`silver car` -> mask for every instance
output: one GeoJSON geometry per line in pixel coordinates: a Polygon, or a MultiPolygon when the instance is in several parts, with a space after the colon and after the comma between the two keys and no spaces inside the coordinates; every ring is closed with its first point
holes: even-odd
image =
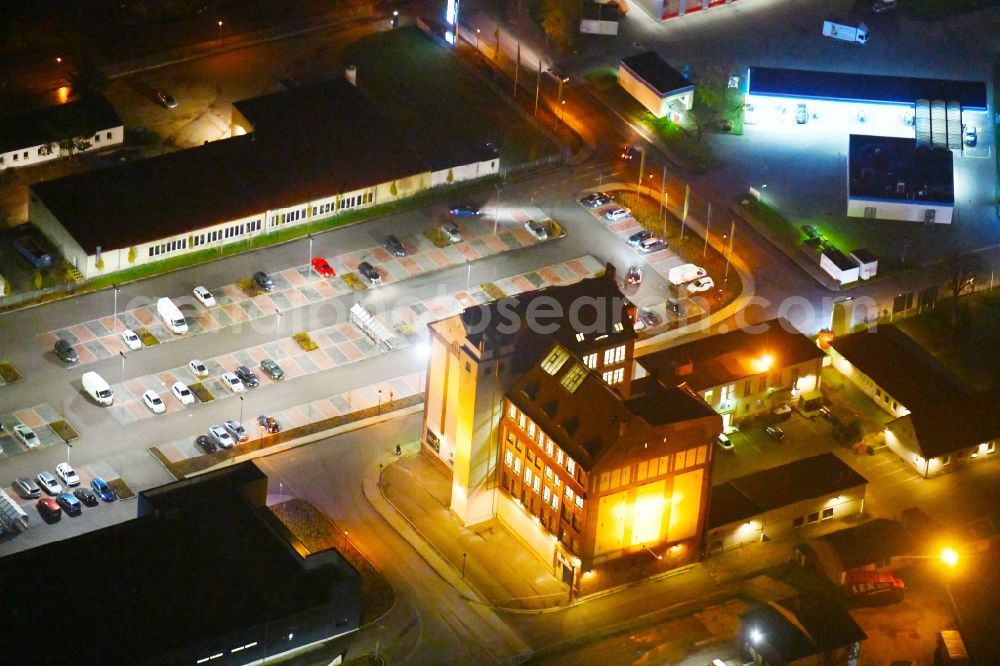
{"type": "Polygon", "coordinates": [[[233,438],[223,426],[213,425],[208,430],[209,437],[221,448],[232,448],[234,444],[233,438]]]}

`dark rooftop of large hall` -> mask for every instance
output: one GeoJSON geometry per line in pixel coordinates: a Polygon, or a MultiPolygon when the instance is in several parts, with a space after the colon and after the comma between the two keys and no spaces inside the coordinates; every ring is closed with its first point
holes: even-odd
{"type": "Polygon", "coordinates": [[[35,184],[32,189],[89,254],[99,245],[105,250],[125,248],[232,220],[263,214],[266,210],[285,207],[421,173],[429,168],[357,89],[341,78],[234,104],[259,120],[260,126],[253,133],[126,164],[35,184]]]}
{"type": "Polygon", "coordinates": [[[917,146],[913,139],[851,134],[849,144],[849,196],[854,197],[900,201],[920,201],[932,203],[954,204],[953,154],[949,149],[917,146]]]}
{"type": "Polygon", "coordinates": [[[959,81],[940,79],[877,75],[866,74],[764,67],[751,67],[749,75],[749,94],[754,95],[768,95],[853,101],[888,102],[912,104],[919,99],[951,101],[958,101],[964,108],[985,110],[987,103],[985,82],[976,81],[959,81]]]}
{"type": "Polygon", "coordinates": [[[0,118],[0,153],[51,143],[78,137],[86,138],[99,130],[103,130],[123,125],[122,120],[108,101],[102,96],[88,96],[63,104],[6,116],[0,118]]]}
{"type": "MultiPolygon", "coordinates": [[[[0,618],[6,636],[18,639],[3,642],[3,661],[15,663],[47,645],[78,663],[134,663],[246,627],[284,617],[327,603],[338,575],[332,567],[310,565],[329,561],[327,551],[303,560],[269,526],[265,512],[243,499],[244,484],[266,483],[266,476],[251,462],[144,492],[138,501],[148,497],[153,511],[143,517],[4,557],[2,561],[4,579],[0,618]]],[[[103,510],[89,507],[83,512],[103,510]]]]}
{"type": "Polygon", "coordinates": [[[662,96],[688,88],[693,87],[693,83],[672,67],[654,51],[648,51],[639,54],[622,58],[621,63],[636,75],[652,87],[662,96]]]}

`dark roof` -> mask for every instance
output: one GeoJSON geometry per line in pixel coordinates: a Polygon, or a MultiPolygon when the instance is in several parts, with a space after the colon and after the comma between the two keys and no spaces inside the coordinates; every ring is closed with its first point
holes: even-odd
{"type": "Polygon", "coordinates": [[[953,153],[947,149],[916,145],[913,139],[851,134],[849,145],[849,197],[854,198],[895,201],[916,201],[949,205],[954,203],[953,153]]]}
{"type": "Polygon", "coordinates": [[[418,174],[430,168],[394,132],[392,127],[346,80],[334,80],[235,104],[261,123],[256,132],[161,156],[36,184],[31,188],[87,253],[93,254],[99,244],[104,250],[128,247],[289,206],[418,174]]]}
{"type": "Polygon", "coordinates": [[[19,637],[4,644],[4,661],[17,664],[18,651],[27,657],[57,631],[60,641],[71,648],[74,661],[136,663],[242,629],[335,602],[332,590],[338,582],[358,575],[334,550],[301,559],[269,526],[265,516],[266,476],[250,462],[142,493],[137,501],[150,511],[139,518],[2,558],[4,577],[0,619],[6,635],[19,637]],[[257,495],[258,507],[243,499],[249,484],[257,495]],[[335,562],[334,566],[313,566],[314,561],[335,562]]]}
{"type": "Polygon", "coordinates": [[[821,598],[804,595],[753,608],[741,616],[744,637],[755,629],[764,637],[759,643],[753,643],[753,647],[763,656],[765,663],[793,663],[801,659],[846,647],[864,640],[868,637],[843,606],[821,598]]]}
{"type": "MultiPolygon", "coordinates": [[[[648,396],[627,401],[600,378],[596,371],[587,369],[581,360],[560,344],[551,346],[544,358],[518,380],[508,393],[508,398],[524,412],[573,459],[585,470],[592,471],[597,463],[609,453],[617,443],[630,434],[640,436],[654,428],[708,417],[718,421],[721,430],[721,418],[698,397],[683,387],[659,388],[648,396]],[[551,373],[542,365],[555,353],[562,351],[569,357],[551,373]],[[571,391],[563,382],[566,376],[582,370],[587,373],[576,389],[571,391]]],[[[702,429],[688,429],[692,436],[702,437],[702,429]]],[[[653,445],[668,441],[661,437],[653,437],[653,445]]],[[[682,436],[669,438],[669,445],[675,445],[682,436]]]]}
{"type": "Polygon", "coordinates": [[[656,383],[643,392],[631,395],[625,402],[625,407],[634,415],[642,418],[652,426],[666,425],[717,414],[704,400],[685,385],[669,387],[656,383]]]}
{"type": "Polygon", "coordinates": [[[637,362],[667,385],[685,382],[695,390],[700,391],[761,373],[752,366],[765,352],[774,358],[774,368],[782,368],[826,356],[813,341],[796,330],[786,319],[775,319],[761,324],[767,329],[760,332],[740,330],[710,336],[640,357],[637,362]]]}
{"type": "Polygon", "coordinates": [[[708,525],[710,529],[745,519],[804,500],[819,497],[866,484],[867,480],[832,453],[824,453],[733,479],[724,484],[712,488],[708,525]],[[808,483],[803,483],[803,479],[808,479],[808,483]]]}
{"type": "Polygon", "coordinates": [[[674,69],[654,51],[648,51],[643,53],[623,58],[620,63],[656,91],[659,95],[664,96],[682,91],[689,88],[693,88],[693,83],[674,69]]]}
{"type": "Polygon", "coordinates": [[[857,369],[866,375],[876,384],[911,411],[931,407],[943,401],[949,401],[956,394],[965,394],[964,390],[935,359],[895,326],[880,324],[873,329],[835,337],[830,345],[857,369]]]}
{"type": "Polygon", "coordinates": [[[1000,652],[1000,613],[998,609],[997,592],[1000,588],[1000,552],[995,541],[993,547],[985,551],[968,552],[959,566],[974,575],[949,577],[950,595],[956,608],[962,638],[973,664],[981,665],[995,663],[1000,652]]]}
{"type": "Polygon", "coordinates": [[[614,267],[609,264],[601,275],[584,279],[572,284],[548,287],[469,307],[460,314],[468,344],[476,348],[496,348],[517,344],[512,362],[515,372],[522,372],[536,363],[548,350],[555,339],[579,356],[598,347],[607,347],[637,338],[628,310],[629,304],[622,294],[616,280],[614,267]],[[534,326],[528,313],[537,314],[534,326]],[[578,332],[583,333],[583,339],[578,339],[578,332]]]}
{"type": "Polygon", "coordinates": [[[842,566],[847,570],[871,565],[894,556],[914,554],[915,544],[910,534],[900,522],[881,518],[877,518],[856,526],[836,531],[816,539],[828,543],[837,555],[842,566]]]}
{"type": "Polygon", "coordinates": [[[867,264],[877,261],[877,257],[866,249],[862,248],[853,250],[849,253],[860,262],[867,264]]]}
{"type": "Polygon", "coordinates": [[[839,250],[835,248],[825,248],[822,253],[825,256],[840,270],[845,271],[857,268],[858,264],[845,255],[839,250]]]}
{"type": "Polygon", "coordinates": [[[764,67],[751,67],[749,73],[749,94],[754,95],[765,95],[855,101],[888,102],[912,104],[919,99],[957,101],[966,109],[986,110],[986,87],[984,82],[873,75],[856,73],[832,72],[764,67]]]}
{"type": "Polygon", "coordinates": [[[595,20],[619,22],[621,18],[621,14],[618,5],[610,2],[596,2],[587,0],[583,3],[581,17],[586,20],[595,20]]]}
{"type": "Polygon", "coordinates": [[[26,148],[78,137],[86,138],[100,130],[104,130],[124,125],[121,119],[107,100],[101,96],[88,96],[83,98],[63,104],[0,118],[0,152],[6,152],[22,148],[26,148]]]}
{"type": "MultiPolygon", "coordinates": [[[[966,396],[951,394],[940,402],[923,405],[896,421],[909,421],[914,431],[921,454],[926,458],[933,458],[1000,438],[1000,421],[997,417],[995,394],[989,390],[966,396]]],[[[890,423],[890,429],[895,429],[897,422],[890,423]]]]}

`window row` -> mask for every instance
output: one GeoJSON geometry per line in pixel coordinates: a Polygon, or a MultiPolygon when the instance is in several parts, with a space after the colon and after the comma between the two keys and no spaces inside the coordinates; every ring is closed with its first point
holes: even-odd
{"type": "Polygon", "coordinates": [[[833,518],[834,514],[834,509],[831,507],[823,509],[821,512],[815,512],[811,513],[806,516],[800,516],[793,519],[793,527],[800,527],[806,524],[810,524],[833,518]]]}
{"type": "Polygon", "coordinates": [[[196,247],[235,237],[261,230],[262,226],[262,220],[258,219],[245,223],[235,224],[225,228],[192,236],[192,247],[196,247]]]}
{"type": "MultiPolygon", "coordinates": [[[[526,433],[528,439],[537,443],[538,447],[544,450],[547,456],[555,461],[559,466],[564,467],[570,475],[576,478],[576,462],[556,446],[551,438],[546,437],[542,429],[538,426],[512,403],[508,401],[508,417],[512,422],[516,422],[519,428],[526,433]]],[[[513,437],[508,436],[508,440],[513,437]]]]}
{"type": "Polygon", "coordinates": [[[706,463],[708,456],[708,445],[685,450],[672,455],[661,456],[613,470],[601,473],[598,479],[598,491],[602,493],[613,491],[617,488],[627,486],[634,482],[638,483],[671,473],[678,473],[686,469],[695,467],[706,463]]]}
{"type": "Polygon", "coordinates": [[[611,349],[604,350],[604,365],[610,365],[623,362],[625,358],[625,345],[621,345],[611,349]]]}
{"type": "Polygon", "coordinates": [[[624,378],[624,368],[618,368],[612,371],[604,372],[602,376],[603,381],[609,385],[614,385],[622,382],[624,378]]]}
{"type": "Polygon", "coordinates": [[[270,222],[271,227],[279,226],[288,223],[294,222],[301,219],[305,219],[307,215],[307,208],[301,208],[303,209],[294,210],[289,212],[272,215],[270,222]]]}
{"type": "Polygon", "coordinates": [[[178,239],[180,240],[170,241],[166,243],[162,243],[148,248],[149,257],[153,257],[188,248],[187,247],[187,239],[178,239]]]}
{"type": "MultiPolygon", "coordinates": [[[[583,498],[567,485],[561,484],[559,477],[553,474],[551,468],[544,466],[544,471],[540,471],[525,463],[523,477],[525,486],[529,487],[536,493],[541,493],[546,503],[550,503],[553,509],[557,509],[559,505],[559,490],[561,486],[569,504],[575,504],[578,509],[583,509],[583,498]]],[[[521,458],[510,449],[506,447],[504,455],[504,462],[506,466],[512,469],[515,477],[521,474],[521,458]]]]}
{"type": "MultiPolygon", "coordinates": [[[[101,137],[100,133],[95,134],[93,139],[94,143],[101,143],[101,137]]],[[[105,139],[109,141],[112,139],[112,132],[105,132],[105,139]]]]}

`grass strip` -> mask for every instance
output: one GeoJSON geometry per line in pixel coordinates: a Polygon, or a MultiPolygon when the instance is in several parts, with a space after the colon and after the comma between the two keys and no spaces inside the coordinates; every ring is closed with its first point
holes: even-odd
{"type": "Polygon", "coordinates": [[[22,380],[24,378],[21,374],[11,362],[7,361],[0,362],[0,375],[6,384],[11,384],[22,380]]]}
{"type": "Polygon", "coordinates": [[[56,433],[59,437],[65,441],[72,441],[80,437],[79,433],[65,420],[59,420],[50,423],[49,425],[56,433]]]}
{"type": "Polygon", "coordinates": [[[292,339],[306,352],[318,350],[318,347],[307,332],[301,332],[293,334],[292,339]]]}
{"type": "Polygon", "coordinates": [[[198,382],[191,384],[187,386],[200,402],[205,403],[215,400],[215,396],[210,392],[204,384],[200,382],[198,382]]]}

